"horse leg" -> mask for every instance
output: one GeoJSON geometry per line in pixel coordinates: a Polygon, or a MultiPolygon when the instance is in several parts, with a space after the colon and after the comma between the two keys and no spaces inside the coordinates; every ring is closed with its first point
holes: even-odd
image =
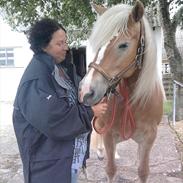
{"type": "Polygon", "coordinates": [[[138,150],[139,160],[138,173],[141,183],[146,183],[149,173],[149,158],[150,152],[157,134],[157,127],[155,127],[144,134],[144,136],[143,141],[139,142],[138,143],[138,150]]]}
{"type": "Polygon", "coordinates": [[[104,158],[104,150],[103,137],[102,135],[98,135],[98,139],[97,150],[97,155],[98,159],[102,161],[104,158]]]}
{"type": "Polygon", "coordinates": [[[102,135],[98,134],[93,130],[91,137],[91,141],[90,145],[91,149],[94,149],[96,151],[98,159],[101,160],[105,159],[104,158],[104,150],[103,139],[102,135]]]}
{"type": "MultiPolygon", "coordinates": [[[[97,139],[98,138],[97,152],[97,156],[100,161],[102,161],[104,158],[104,149],[103,136],[102,135],[98,135],[97,139]]],[[[117,151],[116,149],[115,154],[115,159],[119,159],[120,157],[120,156],[117,151]]]]}
{"type": "Polygon", "coordinates": [[[105,134],[103,139],[106,152],[107,158],[106,172],[108,176],[108,182],[110,182],[111,183],[113,179],[116,172],[115,156],[115,152],[116,144],[115,144],[111,133],[106,133],[108,134],[105,134]]]}

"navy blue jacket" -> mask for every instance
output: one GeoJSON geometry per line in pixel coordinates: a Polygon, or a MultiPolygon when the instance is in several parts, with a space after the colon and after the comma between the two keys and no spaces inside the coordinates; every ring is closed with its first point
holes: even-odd
{"type": "MultiPolygon", "coordinates": [[[[74,143],[75,137],[82,133],[91,132],[91,122],[93,115],[91,108],[83,105],[78,102],[74,105],[69,105],[69,98],[66,89],[60,86],[56,81],[52,73],[54,69],[54,62],[53,58],[45,53],[41,53],[33,56],[33,58],[24,73],[20,82],[14,104],[13,119],[14,128],[19,148],[20,154],[22,159],[25,183],[71,183],[71,167],[74,148],[74,143]]],[[[89,157],[89,150],[85,158],[85,159],[89,157]]],[[[88,139],[88,151],[89,149],[89,137],[88,139]]]]}

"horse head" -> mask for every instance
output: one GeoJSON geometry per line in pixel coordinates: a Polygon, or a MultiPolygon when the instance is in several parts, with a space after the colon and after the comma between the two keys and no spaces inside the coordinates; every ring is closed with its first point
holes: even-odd
{"type": "Polygon", "coordinates": [[[97,7],[93,7],[98,10],[100,15],[93,28],[92,33],[89,39],[91,46],[93,52],[95,56],[91,61],[88,72],[87,73],[80,83],[79,88],[79,101],[87,105],[92,105],[100,101],[106,93],[110,88],[115,87],[122,78],[128,78],[132,76],[140,62],[141,62],[144,49],[144,28],[143,21],[144,9],[143,4],[138,0],[133,7],[126,5],[119,5],[106,9],[97,7]]]}

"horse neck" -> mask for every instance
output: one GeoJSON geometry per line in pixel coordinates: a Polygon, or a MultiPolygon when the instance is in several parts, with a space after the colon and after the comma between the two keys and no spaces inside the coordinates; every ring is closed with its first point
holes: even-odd
{"type": "Polygon", "coordinates": [[[135,88],[136,84],[137,81],[140,73],[140,69],[136,69],[135,72],[129,77],[124,79],[127,81],[127,86],[129,91],[129,95],[131,96],[135,88]]]}

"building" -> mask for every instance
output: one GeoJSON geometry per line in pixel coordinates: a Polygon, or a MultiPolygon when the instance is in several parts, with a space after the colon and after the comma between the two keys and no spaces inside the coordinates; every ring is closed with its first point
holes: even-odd
{"type": "Polygon", "coordinates": [[[10,26],[8,26],[0,17],[0,101],[13,101],[14,98],[16,93],[17,87],[18,85],[23,72],[26,66],[29,62],[32,55],[32,53],[30,49],[29,50],[29,45],[27,41],[26,37],[23,33],[19,33],[11,30],[10,26]]]}

